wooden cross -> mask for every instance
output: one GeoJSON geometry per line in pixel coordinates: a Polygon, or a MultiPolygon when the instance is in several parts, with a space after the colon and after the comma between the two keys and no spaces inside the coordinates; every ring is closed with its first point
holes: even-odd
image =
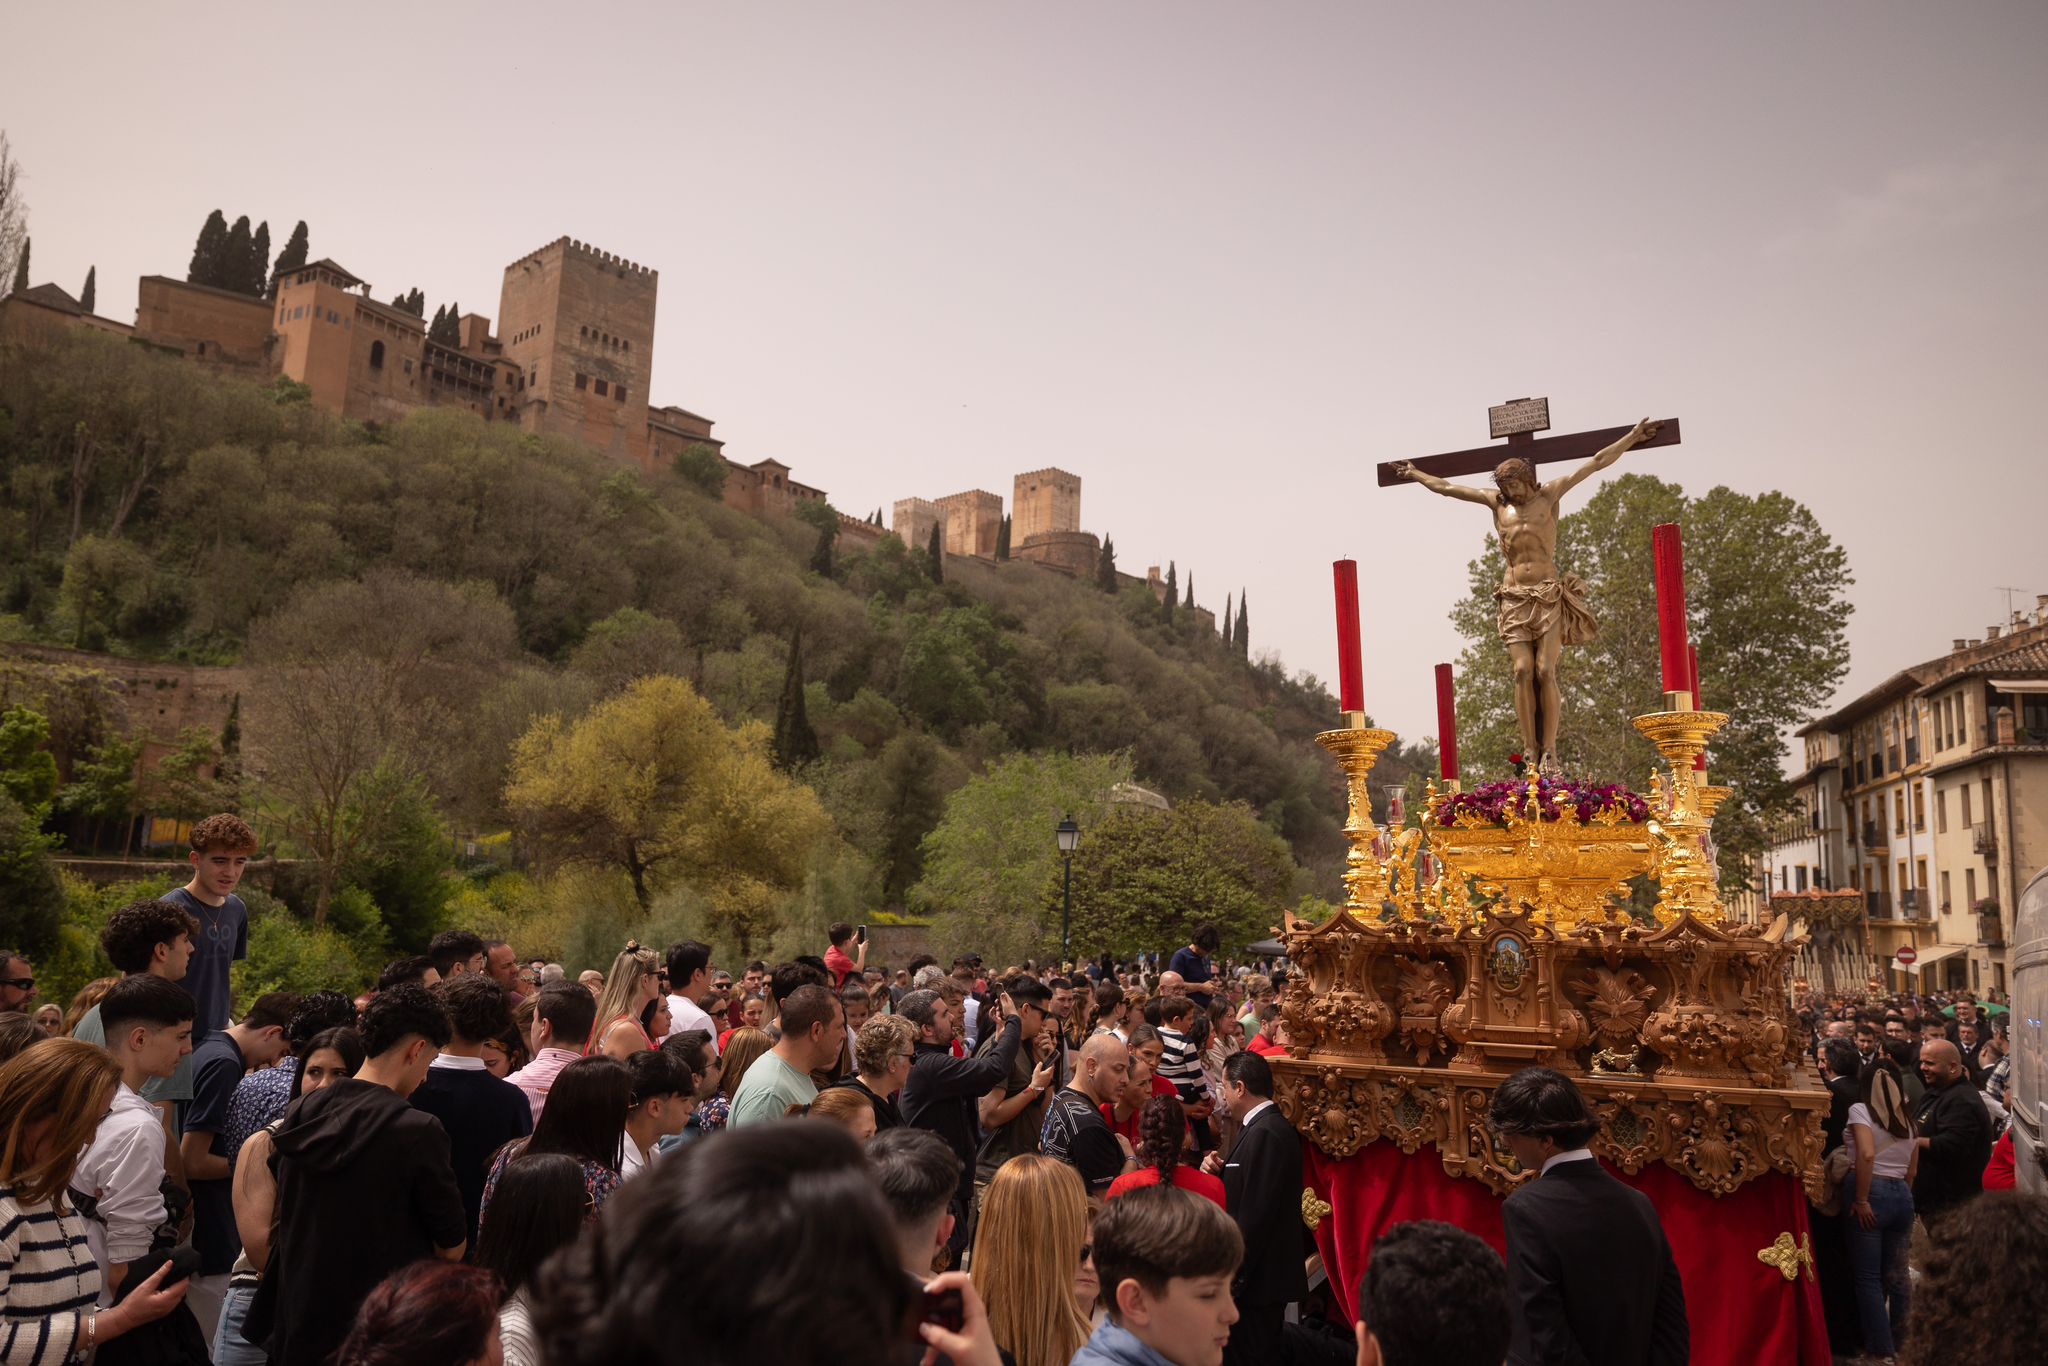
{"type": "MultiPolygon", "coordinates": [[[[1631,431],[1633,425],[1539,438],[1533,432],[1548,429],[1547,400],[1538,400],[1542,409],[1532,408],[1530,400],[1514,400],[1493,411],[1497,431],[1506,411],[1509,425],[1517,425],[1521,414],[1542,424],[1534,429],[1509,432],[1504,443],[1423,457],[1411,461],[1417,470],[1443,478],[1492,473],[1501,461],[1515,456],[1534,464],[1586,460],[1631,431]]],[[[1676,418],[1659,421],[1657,434],[1635,446],[1635,450],[1680,444],[1680,424],[1676,418]]],[[[1377,485],[1385,487],[1407,482],[1393,472],[1394,461],[1379,463],[1377,485]]]]}

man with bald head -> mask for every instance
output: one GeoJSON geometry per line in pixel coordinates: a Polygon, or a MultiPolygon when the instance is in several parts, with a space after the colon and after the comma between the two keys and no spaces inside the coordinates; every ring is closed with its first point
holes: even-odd
{"type": "Polygon", "coordinates": [[[1982,1173],[1989,1159],[1993,1141],[1990,1117],[1982,1098],[1970,1082],[1958,1048],[1946,1039],[1932,1039],[1922,1044],[1919,1068],[1927,1090],[1916,1107],[1914,1117],[1920,1154],[1913,1189],[1914,1208],[1932,1233],[1940,1218],[1982,1192],[1982,1173]]]}
{"type": "Polygon", "coordinates": [[[1188,992],[1186,981],[1180,972],[1169,970],[1159,975],[1157,996],[1186,996],[1188,992]]]}
{"type": "Polygon", "coordinates": [[[1051,1098],[1040,1133],[1040,1151],[1075,1168],[1090,1196],[1102,1195],[1116,1178],[1136,1166],[1130,1141],[1111,1132],[1101,1108],[1114,1100],[1128,1079],[1130,1058],[1128,1046],[1108,1033],[1091,1036],[1080,1049],[1069,1084],[1051,1098]]]}

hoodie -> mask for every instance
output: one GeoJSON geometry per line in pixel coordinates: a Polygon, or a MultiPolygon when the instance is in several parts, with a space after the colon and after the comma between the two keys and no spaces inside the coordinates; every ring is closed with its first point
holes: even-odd
{"type": "Polygon", "coordinates": [[[275,1138],[271,1164],[278,1181],[277,1230],[270,1259],[243,1331],[249,1343],[267,1346],[272,1366],[319,1366],[345,1337],[364,1298],[389,1274],[440,1249],[462,1247],[467,1237],[467,1217],[451,1165],[449,1141],[440,1122],[385,1086],[348,1078],[300,1099],[286,1111],[275,1138]]]}
{"type": "Polygon", "coordinates": [[[1072,1359],[1070,1366],[1176,1366],[1171,1360],[1141,1341],[1126,1329],[1106,1318],[1072,1359]]]}

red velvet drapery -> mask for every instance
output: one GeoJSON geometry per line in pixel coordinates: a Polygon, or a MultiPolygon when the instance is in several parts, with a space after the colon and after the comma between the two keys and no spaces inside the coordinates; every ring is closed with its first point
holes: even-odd
{"type": "MultiPolygon", "coordinates": [[[[1615,1176],[1647,1195],[1657,1207],[1683,1279],[1695,1366],[1751,1366],[1755,1363],[1828,1366],[1830,1357],[1819,1291],[1810,1263],[1801,1263],[1794,1281],[1756,1255],[1789,1232],[1797,1246],[1810,1246],[1807,1202],[1797,1180],[1777,1171],[1747,1182],[1730,1195],[1715,1198],[1660,1162],[1632,1176],[1608,1166],[1615,1176]]],[[[1479,1182],[1446,1174],[1436,1149],[1426,1145],[1410,1156],[1391,1143],[1375,1142],[1348,1158],[1334,1160],[1305,1142],[1305,1180],[1333,1209],[1316,1230],[1316,1241],[1348,1315],[1355,1313],[1357,1288],[1373,1241],[1390,1226],[1412,1219],[1436,1219],[1467,1229],[1504,1251],[1501,1200],[1479,1182]]]]}

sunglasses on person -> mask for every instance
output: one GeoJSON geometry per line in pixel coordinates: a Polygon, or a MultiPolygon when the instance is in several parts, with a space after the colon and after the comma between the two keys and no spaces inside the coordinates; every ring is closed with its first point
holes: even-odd
{"type": "Polygon", "coordinates": [[[0,987],[7,987],[25,990],[33,989],[35,985],[35,979],[31,976],[21,978],[0,978],[0,987]]]}

